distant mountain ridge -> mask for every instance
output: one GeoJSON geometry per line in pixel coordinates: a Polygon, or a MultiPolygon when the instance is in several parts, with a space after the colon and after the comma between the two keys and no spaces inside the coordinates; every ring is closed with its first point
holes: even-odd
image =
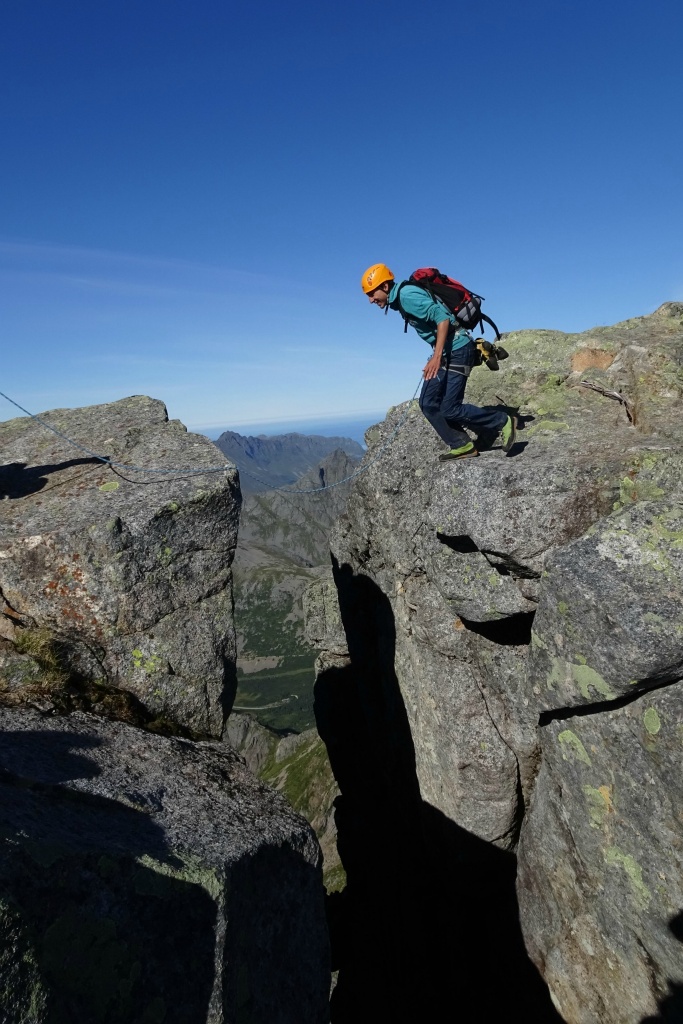
{"type": "Polygon", "coordinates": [[[240,472],[242,492],[255,493],[293,483],[319,465],[321,461],[335,451],[340,450],[353,459],[361,459],[364,453],[362,446],[350,438],[292,433],[273,436],[245,436],[233,431],[225,431],[214,443],[230,461],[234,462],[240,472]]]}
{"type": "Polygon", "coordinates": [[[359,463],[337,448],[300,477],[291,489],[253,492],[242,508],[236,558],[236,566],[245,567],[260,563],[263,553],[279,559],[284,559],[302,567],[310,567],[329,563],[329,532],[334,522],[344,511],[349,492],[350,483],[344,483],[357,469],[359,463]],[[323,481],[326,488],[320,489],[323,481]]]}
{"type": "Polygon", "coordinates": [[[296,432],[274,436],[246,437],[228,430],[213,442],[238,468],[245,499],[242,506],[233,569],[238,658],[238,703],[253,710],[261,724],[298,731],[313,726],[313,665],[316,655],[303,636],[302,594],[318,577],[319,567],[329,565],[329,530],[345,507],[351,485],[349,479],[358,468],[365,449],[353,439],[340,436],[307,435],[296,432]]]}

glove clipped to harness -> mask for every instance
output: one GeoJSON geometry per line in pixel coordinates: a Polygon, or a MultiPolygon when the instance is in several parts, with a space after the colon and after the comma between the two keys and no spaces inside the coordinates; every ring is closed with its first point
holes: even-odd
{"type": "Polygon", "coordinates": [[[492,343],[484,339],[474,342],[479,353],[480,359],[479,366],[483,363],[492,371],[497,371],[499,368],[499,362],[507,358],[509,354],[503,347],[492,343]]]}

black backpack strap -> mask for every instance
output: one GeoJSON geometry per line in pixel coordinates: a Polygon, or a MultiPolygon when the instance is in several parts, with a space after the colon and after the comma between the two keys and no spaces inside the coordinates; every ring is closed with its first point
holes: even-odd
{"type": "MultiPolygon", "coordinates": [[[[501,335],[495,323],[484,313],[480,313],[480,321],[484,321],[490,325],[493,329],[495,333],[497,341],[501,341],[501,335]]],[[[483,332],[483,324],[482,326],[482,334],[483,332]]]]}
{"type": "MultiPolygon", "coordinates": [[[[399,284],[396,296],[391,306],[399,311],[404,320],[404,333],[407,333],[408,324],[408,320],[400,302],[400,295],[401,289],[407,284],[411,282],[407,281],[404,281],[399,284]]],[[[387,311],[389,307],[387,304],[387,311]]]]}

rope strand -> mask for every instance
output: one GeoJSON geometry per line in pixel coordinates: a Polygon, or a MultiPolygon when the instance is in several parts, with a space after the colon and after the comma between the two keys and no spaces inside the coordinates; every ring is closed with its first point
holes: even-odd
{"type": "MultiPolygon", "coordinates": [[[[287,489],[294,486],[289,484],[273,488],[266,488],[270,492],[276,491],[291,494],[311,494],[331,489],[351,481],[365,472],[380,458],[405,422],[411,410],[411,406],[422,384],[422,378],[409,401],[405,412],[397,425],[392,431],[370,461],[348,476],[340,480],[322,487],[305,489],[301,488],[287,489]]],[[[240,470],[241,475],[243,473],[260,483],[265,483],[248,470],[240,470]]]]}
{"type": "Polygon", "coordinates": [[[4,398],[14,406],[57,436],[64,440],[70,445],[97,460],[105,464],[116,468],[134,472],[183,475],[200,475],[206,473],[224,472],[234,468],[230,463],[219,466],[215,466],[199,469],[192,467],[163,469],[137,466],[120,463],[104,456],[98,455],[49,424],[37,415],[33,414],[8,396],[0,391],[0,397],[4,398]]]}
{"type": "MultiPolygon", "coordinates": [[[[40,417],[32,413],[1,391],[0,396],[33,420],[75,448],[106,465],[131,472],[150,473],[165,475],[199,475],[230,471],[234,466],[230,463],[220,466],[213,466],[202,468],[189,467],[164,469],[151,467],[143,467],[121,463],[104,456],[99,455],[52,426],[40,417]]],[[[293,494],[311,494],[324,491],[348,483],[365,472],[379,459],[398,432],[407,418],[412,404],[422,383],[420,381],[402,418],[372,459],[366,464],[347,477],[334,483],[319,487],[306,489],[293,487],[289,484],[274,488],[266,488],[270,491],[276,491],[293,494]]],[[[265,482],[246,469],[240,471],[260,483],[265,482]]]]}

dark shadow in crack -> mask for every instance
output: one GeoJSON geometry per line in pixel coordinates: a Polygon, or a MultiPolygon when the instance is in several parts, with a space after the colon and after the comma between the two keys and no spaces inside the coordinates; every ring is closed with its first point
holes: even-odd
{"type": "Polygon", "coordinates": [[[458,553],[471,553],[478,552],[479,548],[469,535],[449,536],[438,531],[436,536],[439,541],[452,550],[458,553]]]}
{"type": "Polygon", "coordinates": [[[531,640],[531,631],[536,611],[519,613],[499,619],[478,622],[460,617],[466,628],[500,645],[509,646],[529,645],[531,640]]]}
{"type": "Polygon", "coordinates": [[[349,645],[350,663],[345,667],[330,667],[319,676],[315,692],[316,721],[341,792],[335,804],[339,852],[348,877],[345,891],[327,897],[334,970],[340,971],[331,1004],[331,1024],[358,1024],[359,1020],[403,1022],[461,1020],[471,1024],[485,1024],[514,1015],[537,1024],[561,1024],[546,988],[523,946],[515,891],[516,859],[463,829],[421,799],[409,722],[394,669],[395,626],[390,602],[371,579],[334,564],[341,611],[349,645]]]}
{"type": "MultiPolygon", "coordinates": [[[[655,1017],[649,1017],[642,1020],[640,1024],[680,1024],[683,1020],[683,984],[669,980],[669,990],[667,994],[659,1003],[659,1014],[655,1017]]],[[[669,921],[669,930],[679,942],[683,943],[683,910],[669,921]]]]}

